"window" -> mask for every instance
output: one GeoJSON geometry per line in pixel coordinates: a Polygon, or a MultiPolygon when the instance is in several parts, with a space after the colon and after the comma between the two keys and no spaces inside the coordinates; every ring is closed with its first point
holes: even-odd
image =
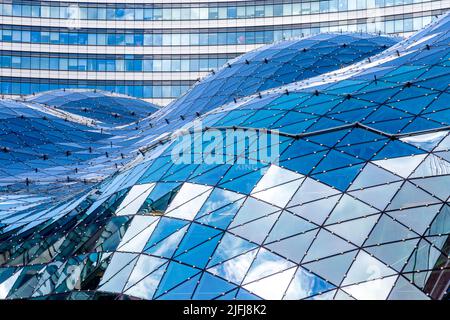
{"type": "Polygon", "coordinates": [[[235,19],[237,16],[237,11],[236,7],[228,7],[227,10],[227,14],[228,18],[235,19]]]}
{"type": "Polygon", "coordinates": [[[237,8],[237,18],[245,18],[246,16],[246,8],[242,6],[238,7],[237,8]]]}
{"type": "Polygon", "coordinates": [[[50,7],[46,6],[41,6],[41,17],[44,18],[49,18],[50,16],[50,7]]]}
{"type": "Polygon", "coordinates": [[[106,8],[97,8],[97,18],[100,20],[106,20],[107,13],[106,12],[106,8]]]}
{"type": "Polygon", "coordinates": [[[32,6],[32,10],[31,15],[33,17],[40,17],[41,13],[40,6],[32,6]]]}
{"type": "Polygon", "coordinates": [[[153,9],[151,8],[145,8],[144,11],[143,16],[144,20],[153,20],[153,9]]]}
{"type": "Polygon", "coordinates": [[[209,8],[209,19],[218,19],[218,8],[209,8]]]}
{"type": "Polygon", "coordinates": [[[188,8],[182,8],[180,9],[181,13],[180,14],[181,20],[189,20],[190,18],[190,9],[188,8]]]}
{"type": "Polygon", "coordinates": [[[98,13],[97,8],[88,8],[88,19],[93,20],[99,19],[98,18],[97,13],[97,11],[98,13]]]}
{"type": "Polygon", "coordinates": [[[181,9],[179,8],[173,8],[172,11],[172,20],[180,20],[181,16],[181,9]]]}
{"type": "Polygon", "coordinates": [[[149,72],[153,71],[153,60],[147,59],[146,59],[142,61],[142,70],[145,72],[149,72]]]}
{"type": "Polygon", "coordinates": [[[276,16],[282,16],[283,14],[283,5],[278,4],[273,6],[273,15],[276,16]]]}
{"type": "Polygon", "coordinates": [[[50,17],[56,19],[60,18],[59,11],[59,6],[52,6],[50,12],[50,17]]]}
{"type": "Polygon", "coordinates": [[[200,8],[200,14],[199,18],[202,20],[207,20],[208,18],[208,8],[200,8]]]}
{"type": "Polygon", "coordinates": [[[21,16],[22,10],[21,11],[22,7],[23,6],[16,4],[14,4],[12,8],[12,15],[15,16],[21,16]]]}
{"type": "Polygon", "coordinates": [[[263,6],[256,6],[255,9],[255,16],[258,17],[264,17],[265,15],[265,7],[263,6]]]}
{"type": "Polygon", "coordinates": [[[13,12],[13,9],[11,4],[3,4],[2,7],[2,14],[6,16],[11,16],[13,12]]]}
{"type": "Polygon", "coordinates": [[[162,20],[172,20],[172,11],[173,10],[169,9],[166,8],[161,10],[162,14],[162,20]]]}

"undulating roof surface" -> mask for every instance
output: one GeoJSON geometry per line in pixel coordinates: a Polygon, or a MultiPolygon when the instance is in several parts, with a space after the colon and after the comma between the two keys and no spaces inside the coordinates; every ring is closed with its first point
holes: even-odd
{"type": "MultiPolygon", "coordinates": [[[[0,99],[0,191],[2,195],[30,193],[37,195],[46,194],[58,198],[62,196],[71,196],[69,189],[81,190],[86,188],[87,184],[97,182],[114,172],[125,163],[127,158],[135,156],[139,146],[135,145],[137,140],[145,142],[145,138],[136,138],[134,129],[130,127],[123,129],[113,127],[112,123],[106,124],[95,119],[65,111],[54,107],[32,102],[0,99]]],[[[132,105],[136,99],[129,99],[132,105]]]]}
{"type": "Polygon", "coordinates": [[[0,191],[17,195],[51,193],[55,201],[72,194],[68,190],[82,190],[110,175],[139,153],[140,149],[159,136],[190,122],[198,113],[210,110],[236,97],[243,96],[265,89],[333,70],[366,58],[398,42],[398,38],[363,34],[328,34],[288,41],[263,47],[236,60],[198,84],[178,102],[168,108],[156,112],[155,116],[146,117],[157,110],[154,105],[138,99],[97,90],[82,90],[72,89],[49,91],[25,97],[23,103],[2,99],[0,112],[4,109],[6,124],[0,142],[0,147],[7,151],[1,159],[0,176],[0,191]]]}
{"type": "Polygon", "coordinates": [[[204,115],[170,136],[170,131],[146,148],[144,154],[88,192],[51,208],[44,202],[26,210],[27,200],[19,199],[24,210],[0,216],[0,298],[72,299],[441,299],[448,286],[450,215],[450,153],[449,58],[450,18],[448,14],[414,36],[376,56],[346,68],[231,102],[204,115]]]}
{"type": "Polygon", "coordinates": [[[106,141],[110,136],[92,123],[91,119],[81,117],[49,108],[41,105],[4,99],[0,101],[0,144],[1,148],[0,169],[0,185],[3,190],[9,190],[10,187],[22,189],[33,182],[35,177],[39,177],[41,183],[50,182],[72,173],[67,170],[67,166],[86,161],[98,156],[99,150],[109,146],[106,141]]]}
{"type": "Polygon", "coordinates": [[[151,130],[145,134],[153,134],[166,132],[187,123],[199,115],[242,97],[248,96],[258,92],[330,72],[363,60],[385,50],[398,42],[399,38],[369,34],[345,34],[331,33],[311,36],[304,38],[285,41],[262,47],[238,57],[228,63],[218,70],[199,82],[187,93],[172,103],[141,122],[141,127],[146,128],[151,126],[151,130]]]}
{"type": "Polygon", "coordinates": [[[25,100],[36,102],[90,118],[100,122],[106,126],[124,125],[142,119],[159,109],[156,106],[150,103],[131,97],[105,92],[98,90],[87,90],[65,89],[63,90],[56,90],[28,96],[25,100]]]}

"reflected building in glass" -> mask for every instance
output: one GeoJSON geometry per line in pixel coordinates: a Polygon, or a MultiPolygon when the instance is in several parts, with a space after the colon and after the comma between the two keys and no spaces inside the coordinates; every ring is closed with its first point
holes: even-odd
{"type": "Polygon", "coordinates": [[[262,45],[294,37],[304,37],[314,34],[328,32],[361,32],[406,35],[421,28],[450,7],[447,0],[331,0],[303,1],[295,0],[273,1],[144,1],[138,0],[92,1],[72,1],[0,0],[0,34],[1,48],[0,71],[0,94],[17,96],[61,88],[94,88],[146,99],[160,105],[165,105],[181,95],[199,79],[221,66],[228,60],[262,45]]]}

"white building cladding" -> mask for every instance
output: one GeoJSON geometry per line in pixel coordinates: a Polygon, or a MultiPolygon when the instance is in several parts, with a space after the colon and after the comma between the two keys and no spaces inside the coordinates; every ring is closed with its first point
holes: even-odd
{"type": "Polygon", "coordinates": [[[406,35],[421,28],[450,7],[450,0],[427,1],[423,0],[350,0],[302,1],[298,0],[280,1],[210,1],[202,0],[166,1],[120,0],[72,1],[0,0],[0,93],[4,95],[20,95],[60,88],[94,88],[132,95],[163,105],[182,94],[195,82],[223,64],[229,59],[262,45],[286,38],[304,36],[321,32],[337,32],[341,31],[372,32],[406,35]]]}

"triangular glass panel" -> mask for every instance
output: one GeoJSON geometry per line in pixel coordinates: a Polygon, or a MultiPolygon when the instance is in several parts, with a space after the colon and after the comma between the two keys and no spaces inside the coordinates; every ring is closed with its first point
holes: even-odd
{"type": "Polygon", "coordinates": [[[137,255],[133,254],[121,253],[116,252],[113,257],[105,272],[99,285],[100,290],[104,291],[117,292],[122,292],[124,287],[135,264],[137,260],[137,255]]]}
{"type": "Polygon", "coordinates": [[[426,155],[422,154],[420,155],[410,156],[394,158],[383,160],[372,161],[374,164],[383,168],[391,172],[404,178],[407,178],[419,165],[425,159],[426,155]]]}
{"type": "Polygon", "coordinates": [[[304,259],[304,263],[305,262],[318,259],[348,251],[355,249],[355,246],[341,239],[327,231],[322,228],[318,234],[315,240],[309,249],[307,254],[304,259]]]}
{"type": "Polygon", "coordinates": [[[178,285],[174,288],[169,291],[158,297],[154,297],[158,300],[187,300],[191,299],[193,293],[196,287],[200,277],[200,274],[198,274],[193,277],[188,278],[186,281],[178,285]]]}
{"type": "Polygon", "coordinates": [[[118,247],[117,251],[134,252],[141,252],[144,248],[149,238],[156,226],[158,222],[159,217],[153,217],[136,215],[133,219],[121,241],[118,247]]]}
{"type": "Polygon", "coordinates": [[[237,301],[238,300],[261,300],[261,297],[255,295],[249,292],[242,287],[240,287],[236,296],[237,301]]]}
{"type": "Polygon", "coordinates": [[[193,266],[202,268],[205,267],[208,262],[212,257],[212,254],[216,248],[219,240],[221,239],[221,235],[217,235],[211,239],[197,246],[192,248],[187,251],[175,257],[174,259],[193,266]]]}
{"type": "Polygon", "coordinates": [[[285,259],[278,256],[263,248],[261,248],[258,253],[253,262],[250,268],[247,272],[247,274],[243,282],[243,284],[249,283],[279,272],[287,269],[294,266],[294,263],[290,262],[285,259]]]}
{"type": "Polygon", "coordinates": [[[136,214],[139,209],[145,201],[148,196],[153,189],[156,183],[149,183],[151,184],[134,185],[130,190],[116,211],[116,215],[131,215],[136,214]]]}
{"type": "Polygon", "coordinates": [[[155,294],[155,298],[165,293],[179,284],[191,278],[195,275],[200,272],[198,269],[195,269],[182,264],[177,263],[173,261],[171,261],[168,266],[155,294]]]}
{"type": "Polygon", "coordinates": [[[366,239],[368,235],[379,218],[378,214],[363,218],[361,218],[337,224],[329,225],[326,228],[333,233],[338,235],[343,238],[350,241],[357,246],[361,246],[366,239]]]}
{"type": "Polygon", "coordinates": [[[241,207],[244,202],[244,198],[235,202],[225,206],[209,214],[205,215],[197,220],[200,223],[212,226],[217,228],[226,229],[235,217],[237,212],[241,207]]]}
{"type": "Polygon", "coordinates": [[[346,292],[358,300],[385,300],[388,296],[392,289],[398,276],[393,276],[380,279],[378,279],[347,287],[341,288],[346,292]]]}
{"type": "Polygon", "coordinates": [[[232,222],[228,228],[231,228],[242,225],[248,222],[271,214],[280,210],[280,209],[276,207],[259,200],[252,198],[253,197],[248,197],[234,218],[232,222]]]}
{"type": "Polygon", "coordinates": [[[437,235],[446,234],[450,232],[450,206],[446,205],[444,205],[437,216],[436,216],[429,229],[426,233],[428,234],[426,235],[437,235]]]}
{"type": "Polygon", "coordinates": [[[229,291],[236,287],[224,280],[214,276],[207,272],[204,272],[194,294],[193,299],[207,300],[212,299],[219,296],[223,296],[229,291]]]}
{"type": "Polygon", "coordinates": [[[332,210],[341,196],[342,195],[338,194],[329,198],[311,202],[303,205],[289,208],[288,210],[301,217],[308,221],[310,221],[318,225],[322,225],[325,220],[330,214],[332,210]]]}
{"type": "MultiPolygon", "coordinates": [[[[140,255],[128,280],[124,290],[127,290],[138,282],[142,280],[159,268],[168,261],[167,260],[142,254],[140,255]]],[[[154,287],[156,289],[157,282],[154,287]]]]}
{"type": "Polygon", "coordinates": [[[315,262],[311,262],[303,265],[303,267],[312,272],[320,276],[327,281],[337,286],[340,285],[344,277],[355,257],[358,251],[356,250],[340,254],[327,258],[325,258],[315,262]]]}
{"type": "Polygon", "coordinates": [[[150,247],[146,246],[144,252],[150,254],[163,257],[170,258],[172,257],[178,245],[187,231],[188,226],[185,226],[180,229],[156,244],[156,245],[150,247]]]}
{"type": "Polygon", "coordinates": [[[313,177],[318,180],[336,188],[339,190],[344,191],[346,190],[354,179],[357,174],[359,173],[363,166],[363,164],[357,164],[353,165],[339,169],[326,172],[326,173],[315,174],[313,177]]]}
{"type": "Polygon", "coordinates": [[[378,185],[384,185],[384,184],[396,181],[401,180],[401,178],[383,169],[376,166],[369,162],[366,165],[360,174],[356,178],[348,190],[353,190],[362,189],[378,185]]]}
{"type": "Polygon", "coordinates": [[[421,164],[416,168],[411,176],[412,178],[433,176],[446,175],[450,174],[450,162],[447,161],[432,154],[429,154],[421,164]]]}
{"type": "Polygon", "coordinates": [[[400,276],[397,281],[388,298],[388,300],[430,300],[430,298],[416,287],[411,284],[411,283],[401,276],[400,276]]]}
{"type": "Polygon", "coordinates": [[[374,255],[378,259],[382,261],[395,270],[400,271],[404,267],[408,260],[414,248],[418,242],[418,239],[412,239],[399,242],[396,242],[375,246],[365,248],[366,251],[374,255]]]}
{"type": "Polygon", "coordinates": [[[162,216],[159,221],[147,243],[145,250],[153,246],[165,238],[178,231],[188,224],[188,222],[183,220],[167,218],[162,216]]]}
{"type": "Polygon", "coordinates": [[[316,228],[317,226],[287,211],[283,211],[272,229],[265,242],[267,243],[278,240],[310,230],[316,228]]]}
{"type": "Polygon", "coordinates": [[[290,201],[288,207],[306,203],[312,201],[325,198],[339,193],[339,191],[328,186],[315,180],[310,178],[306,178],[300,187],[290,201]]]}
{"type": "Polygon", "coordinates": [[[433,150],[443,139],[448,133],[449,132],[443,131],[439,132],[435,132],[426,134],[409,136],[400,139],[400,140],[409,144],[411,144],[423,149],[429,151],[433,150]]]}
{"type": "Polygon", "coordinates": [[[202,206],[212,191],[212,187],[205,186],[188,183],[185,183],[175,197],[168,207],[166,215],[172,217],[180,218],[185,219],[193,219],[196,215],[198,211],[202,206]]]}
{"type": "Polygon", "coordinates": [[[430,177],[423,179],[418,179],[410,180],[413,184],[417,185],[427,191],[432,195],[437,197],[443,201],[447,201],[450,195],[449,191],[450,187],[450,174],[445,176],[430,177]]]}
{"type": "Polygon", "coordinates": [[[367,216],[378,212],[378,210],[346,194],[344,194],[338,201],[336,206],[333,210],[329,218],[327,219],[326,224],[339,222],[348,220],[367,216]]]}
{"type": "Polygon", "coordinates": [[[369,281],[376,279],[383,278],[387,276],[392,275],[396,273],[393,269],[388,268],[385,264],[374,258],[365,252],[361,250],[356,257],[349,270],[346,274],[346,276],[341,285],[347,285],[369,281]]]}
{"type": "Polygon", "coordinates": [[[407,181],[401,188],[392,200],[390,204],[387,209],[390,210],[403,209],[411,207],[430,205],[436,203],[440,202],[439,200],[433,197],[421,189],[407,181]]]}
{"type": "Polygon", "coordinates": [[[419,234],[423,234],[430,224],[434,218],[439,212],[441,208],[440,204],[433,205],[420,207],[388,212],[388,215],[397,220],[408,227],[412,228],[415,232],[419,234]]]}
{"type": "MultiPolygon", "coordinates": [[[[260,199],[264,201],[278,206],[282,208],[288,203],[292,196],[301,184],[303,180],[302,176],[287,170],[284,170],[291,173],[290,176],[297,175],[298,179],[293,181],[271,187],[265,188],[261,191],[256,191],[260,185],[269,172],[263,177],[251,194],[254,197],[260,199]]],[[[271,183],[279,182],[274,175],[277,173],[271,173],[271,176],[267,179],[273,179],[276,181],[271,183]]],[[[267,184],[269,183],[263,183],[263,186],[267,184]]]]}
{"type": "Polygon", "coordinates": [[[247,272],[252,263],[254,258],[259,250],[256,249],[241,255],[208,269],[207,271],[213,274],[213,275],[217,275],[227,280],[236,284],[240,284],[247,272]]]}
{"type": "Polygon", "coordinates": [[[283,296],[296,270],[296,267],[293,267],[282,272],[245,285],[244,284],[244,288],[257,295],[264,299],[275,300],[280,300],[283,296]]]}
{"type": "Polygon", "coordinates": [[[299,263],[302,259],[306,253],[313,240],[317,233],[317,230],[313,230],[311,231],[294,236],[283,239],[266,245],[266,247],[272,251],[277,253],[287,258],[292,261],[299,263]]]}
{"type": "Polygon", "coordinates": [[[161,267],[147,276],[143,279],[132,286],[123,293],[144,299],[152,299],[153,296],[159,284],[161,279],[164,275],[167,265],[163,265],[165,266],[161,267]]]}
{"type": "Polygon", "coordinates": [[[371,245],[380,244],[393,241],[400,241],[406,239],[418,237],[418,235],[412,231],[408,230],[407,228],[396,222],[386,215],[382,215],[370,235],[368,240],[365,243],[365,245],[371,245]]]}
{"type": "Polygon", "coordinates": [[[401,186],[402,182],[397,182],[375,187],[373,187],[361,190],[354,191],[350,192],[350,195],[380,210],[384,210],[396,193],[401,186]]]}
{"type": "Polygon", "coordinates": [[[229,229],[229,232],[256,243],[260,244],[264,241],[273,225],[278,218],[281,211],[275,213],[256,220],[252,221],[240,226],[229,229]]]}
{"type": "Polygon", "coordinates": [[[198,211],[197,217],[200,217],[204,215],[212,212],[238,200],[243,198],[244,196],[240,194],[233,192],[224,190],[219,188],[214,188],[207,201],[203,204],[202,208],[198,211]]]}
{"type": "Polygon", "coordinates": [[[192,223],[184,236],[175,253],[175,256],[184,252],[186,252],[190,249],[204,242],[209,240],[217,235],[223,231],[196,223],[192,223]]]}
{"type": "Polygon", "coordinates": [[[233,258],[237,256],[255,249],[257,245],[241,238],[233,235],[229,233],[225,233],[216,249],[212,258],[209,263],[209,266],[213,266],[226,260],[233,258]]]}
{"type": "Polygon", "coordinates": [[[336,287],[325,281],[319,277],[307,271],[301,267],[298,267],[294,277],[291,282],[289,286],[283,299],[290,300],[297,300],[306,298],[312,296],[319,295],[336,287]]]}

